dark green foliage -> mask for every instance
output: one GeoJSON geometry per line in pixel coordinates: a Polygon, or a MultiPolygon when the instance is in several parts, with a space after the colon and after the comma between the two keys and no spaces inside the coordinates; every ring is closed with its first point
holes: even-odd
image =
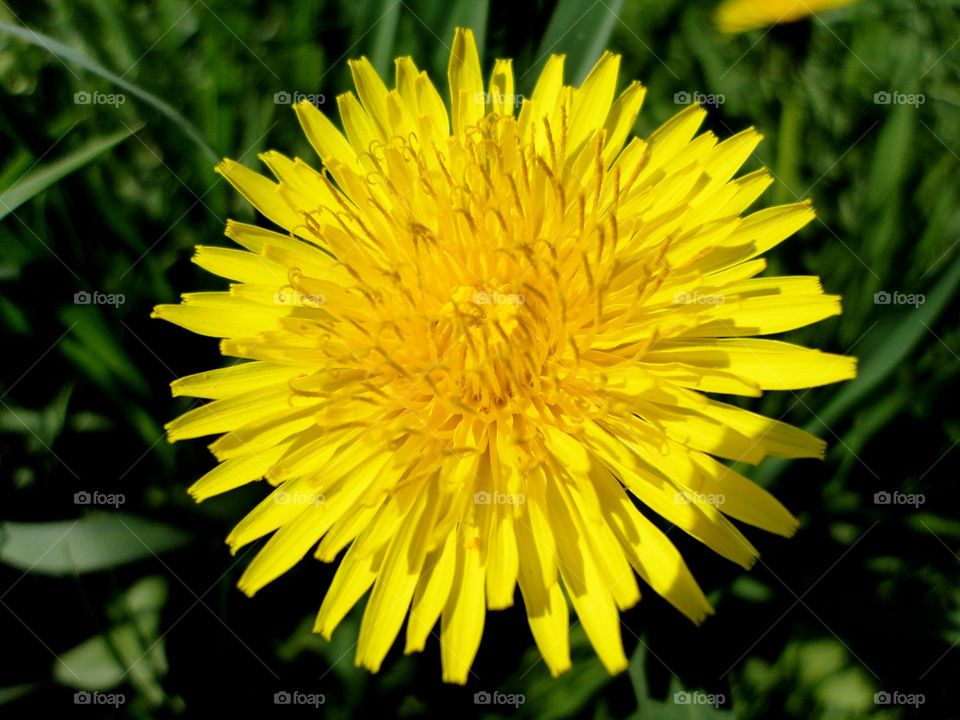
{"type": "Polygon", "coordinates": [[[956,717],[960,643],[960,517],[957,512],[960,424],[956,403],[960,360],[957,292],[960,283],[960,5],[954,0],[864,2],[802,22],[727,38],[711,25],[713,5],[664,0],[320,2],[64,0],[0,3],[0,325],[4,337],[0,386],[0,714],[114,716],[114,706],[76,707],[123,697],[117,714],[135,717],[211,716],[235,709],[331,717],[836,718],[956,717]],[[844,315],[794,334],[795,341],[860,357],[861,377],[838,387],[769,394],[749,407],[807,428],[830,443],[826,461],[769,462],[744,471],[776,493],[803,520],[800,534],[788,541],[746,529],[763,554],[755,570],[746,574],[675,531],[671,533],[718,611],[697,629],[648,589],[639,606],[623,615],[623,636],[632,658],[629,672],[609,678],[579,627],[572,628],[573,671],[553,681],[540,661],[520,607],[490,615],[469,686],[443,686],[436,637],[422,656],[405,657],[396,647],[376,677],[351,663],[360,613],[350,615],[330,643],[309,632],[332,568],[307,561],[250,600],[233,587],[250,555],[229,556],[221,539],[263,492],[251,486],[196,507],[184,489],[214,463],[200,441],[168,446],[161,425],[190,406],[167,392],[173,378],[223,364],[214,342],[148,319],[151,308],[182,291],[223,288],[188,262],[193,244],[221,244],[226,217],[251,220],[254,213],[211,169],[224,154],[256,166],[256,154],[269,147],[314,160],[291,110],[273,99],[281,92],[324,95],[326,112],[350,85],[345,59],[363,54],[390,77],[395,55],[410,54],[442,83],[454,26],[473,26],[487,71],[496,57],[513,57],[519,93],[529,94],[545,53],[562,49],[577,80],[605,46],[623,53],[621,84],[636,77],[650,88],[637,132],[645,135],[678,110],[678,92],[714,96],[708,126],[723,138],[753,124],[767,137],[747,169],[767,165],[779,181],[761,201],[769,205],[812,197],[819,219],[769,255],[771,273],[820,275],[827,291],[844,295],[844,315]],[[274,692],[324,694],[318,709],[274,706],[274,692]],[[520,707],[474,704],[480,691],[524,695],[520,707]],[[925,296],[923,304],[878,304],[879,293],[925,296]],[[900,703],[921,692],[922,707],[874,702],[883,691],[900,703]],[[106,304],[76,304],[85,291],[114,299],[106,304]]]}

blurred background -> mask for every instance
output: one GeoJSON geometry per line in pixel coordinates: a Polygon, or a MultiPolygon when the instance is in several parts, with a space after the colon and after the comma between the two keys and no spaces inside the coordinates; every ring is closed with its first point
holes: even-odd
{"type": "Polygon", "coordinates": [[[960,270],[960,1],[862,1],[787,24],[724,35],[715,22],[716,3],[675,0],[379,1],[272,3],[253,0],[1,0],[0,5],[0,322],[3,340],[0,391],[0,716],[14,718],[45,712],[93,717],[196,717],[235,708],[338,718],[477,716],[532,718],[948,718],[960,716],[960,518],[958,514],[960,333],[957,296],[960,270]],[[230,556],[222,538],[264,492],[253,485],[196,506],[184,490],[214,464],[202,440],[169,446],[161,426],[190,406],[168,394],[172,378],[222,365],[215,342],[148,318],[151,308],[186,291],[226,287],[188,262],[195,244],[222,244],[226,218],[254,221],[253,211],[211,169],[222,155],[257,166],[256,153],[271,148],[316,161],[288,104],[304,95],[335,115],[335,96],[351,87],[345,60],[363,54],[392,79],[392,57],[408,53],[444,87],[449,46],[457,24],[474,28],[487,72],[496,57],[513,57],[519,92],[527,95],[547,52],[567,53],[568,81],[579,81],[604,47],[623,53],[621,86],[636,77],[650,88],[636,132],[643,136],[693,100],[709,107],[707,126],[723,138],[754,124],[766,137],[747,169],[767,165],[778,179],[760,205],[812,198],[819,218],[769,256],[771,274],[815,274],[844,299],[844,313],[788,338],[861,358],[857,381],[812,391],[770,393],[749,407],[805,427],[830,443],[826,461],[767,462],[747,474],[769,488],[803,521],[792,541],[746,529],[763,556],[748,574],[688,538],[671,533],[718,612],[698,629],[651,592],[622,618],[630,671],[608,677],[577,625],[572,629],[574,669],[553,681],[535,651],[521,607],[490,614],[470,685],[443,686],[436,637],[422,655],[406,656],[396,646],[376,677],[352,665],[360,606],[328,642],[309,632],[332,568],[307,560],[249,600],[234,587],[250,555],[230,556]]]}

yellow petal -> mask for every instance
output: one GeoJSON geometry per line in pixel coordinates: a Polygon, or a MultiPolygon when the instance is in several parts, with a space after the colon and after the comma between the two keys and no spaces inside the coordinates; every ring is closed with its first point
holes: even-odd
{"type": "Polygon", "coordinates": [[[297,518],[308,507],[314,505],[317,497],[312,491],[307,478],[298,478],[297,480],[275,489],[238,523],[228,535],[226,541],[234,554],[242,547],[274,531],[297,518]]]}
{"type": "Polygon", "coordinates": [[[165,426],[170,442],[224,432],[237,428],[253,420],[288,407],[291,401],[291,389],[285,384],[276,384],[271,386],[254,390],[213,401],[185,413],[165,426]]]}
{"type": "Polygon", "coordinates": [[[450,133],[450,121],[446,107],[436,87],[425,72],[421,72],[416,81],[416,91],[419,104],[420,116],[428,119],[434,132],[445,139],[450,133]]]}
{"type": "Polygon", "coordinates": [[[271,282],[281,286],[287,282],[288,273],[285,268],[253,253],[231,249],[206,246],[197,246],[192,261],[209,272],[235,281],[267,284],[271,282]]]}
{"type": "Polygon", "coordinates": [[[219,464],[191,485],[188,491],[197,502],[201,501],[264,477],[271,464],[281,457],[290,445],[288,443],[274,446],[263,452],[231,459],[219,464]]]}
{"type": "Polygon", "coordinates": [[[606,51],[597,62],[574,95],[567,142],[567,157],[576,153],[584,142],[596,131],[604,128],[615,96],[616,84],[620,61],[620,56],[606,51]]]}
{"type": "Polygon", "coordinates": [[[341,164],[360,172],[360,166],[357,160],[357,152],[326,116],[310,102],[305,101],[295,105],[294,108],[308,140],[324,164],[328,167],[341,164]]]}
{"type": "Polygon", "coordinates": [[[755,464],[761,462],[765,456],[762,447],[752,440],[714,418],[706,417],[695,409],[679,408],[670,403],[645,402],[642,406],[637,408],[637,412],[661,429],[667,436],[691,449],[704,451],[719,457],[755,464]]]}
{"type": "Polygon", "coordinates": [[[729,246],[751,245],[751,249],[741,260],[746,260],[761,254],[775,246],[798,231],[814,219],[815,213],[809,201],[802,202],[768,208],[757,212],[743,219],[737,230],[729,236],[725,244],[729,246]]]}
{"type": "MultiPolygon", "coordinates": [[[[503,609],[512,605],[517,577],[519,562],[512,504],[492,504],[493,515],[490,532],[486,580],[487,606],[490,610],[503,609]]],[[[515,494],[508,494],[511,503],[519,500],[515,494]]]]}
{"type": "Polygon", "coordinates": [[[599,571],[591,549],[585,537],[576,528],[556,483],[550,483],[547,488],[548,508],[553,535],[556,539],[559,559],[559,570],[565,587],[579,619],[591,643],[604,666],[611,673],[622,672],[628,664],[623,648],[620,630],[619,612],[602,575],[599,571]]]}
{"type": "Polygon", "coordinates": [[[490,80],[488,93],[490,106],[493,112],[500,115],[512,116],[516,105],[512,64],[512,59],[498,59],[495,63],[490,80]]]}
{"type": "Polygon", "coordinates": [[[690,572],[679,551],[659,529],[636,509],[624,490],[609,472],[597,468],[592,477],[603,500],[607,521],[619,537],[635,570],[652,589],[662,596],[695,623],[699,624],[713,610],[690,572]]]}
{"type": "Polygon", "coordinates": [[[456,545],[456,562],[451,592],[442,613],[441,624],[441,657],[443,682],[466,684],[469,672],[480,643],[485,620],[484,569],[481,560],[479,528],[469,521],[456,545]]]}
{"type": "Polygon", "coordinates": [[[198,293],[184,295],[182,305],[158,305],[152,310],[151,317],[162,319],[185,328],[197,334],[220,338],[248,337],[277,327],[279,319],[297,311],[293,308],[279,304],[272,306],[231,297],[229,293],[198,293]]]}
{"type": "MultiPolygon", "coordinates": [[[[258,155],[280,182],[277,192],[291,207],[311,211],[311,217],[316,218],[319,214],[318,209],[322,207],[335,212],[340,210],[343,202],[342,197],[322,175],[298,158],[293,160],[276,151],[269,151],[258,155]]],[[[321,244],[312,232],[304,231],[305,239],[321,244]]]]}
{"type": "Polygon", "coordinates": [[[415,117],[419,117],[419,100],[416,89],[416,83],[419,72],[413,59],[409,56],[403,56],[395,59],[395,86],[408,110],[415,117]]]}
{"type": "Polygon", "coordinates": [[[589,475],[584,477],[574,477],[575,483],[561,488],[561,493],[565,498],[568,510],[577,529],[578,536],[583,539],[583,552],[590,551],[603,585],[609,592],[619,610],[625,610],[635,605],[641,598],[634,573],[618,540],[602,516],[602,507],[593,482],[589,475]],[[590,517],[584,509],[595,503],[598,509],[596,517],[590,517]],[[584,500],[592,496],[591,502],[584,500]]]}
{"type": "Polygon", "coordinates": [[[187,396],[199,398],[220,399],[272,385],[287,383],[291,378],[304,375],[308,372],[305,367],[276,365],[262,362],[245,362],[223,368],[182,377],[171,383],[172,395],[177,396],[187,396]]]}
{"type": "Polygon", "coordinates": [[[346,553],[325,596],[314,625],[314,632],[319,633],[328,640],[341,621],[373,584],[382,563],[383,553],[364,553],[357,551],[360,546],[358,539],[346,553]]]}
{"type": "Polygon", "coordinates": [[[448,69],[448,75],[451,100],[450,104],[453,130],[455,134],[463,135],[469,127],[478,123],[484,114],[484,91],[478,52],[472,30],[456,28],[448,69]]]}
{"type": "Polygon", "coordinates": [[[323,537],[314,554],[315,558],[323,562],[332,563],[344,548],[354,541],[373,520],[379,508],[378,504],[362,507],[356,507],[339,519],[323,537]]]}
{"type": "MultiPolygon", "coordinates": [[[[686,338],[699,338],[723,336],[743,336],[777,334],[800,328],[841,313],[840,296],[824,295],[793,296],[784,294],[754,297],[743,300],[716,305],[698,314],[699,324],[682,335],[686,338]]],[[[844,372],[851,372],[851,367],[842,363],[836,366],[844,372]]],[[[822,366],[813,372],[821,375],[826,368],[822,366]]]]}
{"type": "Polygon", "coordinates": [[[407,512],[385,555],[385,559],[366,607],[361,625],[356,657],[357,664],[366,667],[374,672],[378,671],[403,622],[419,579],[425,556],[429,537],[436,513],[436,484],[431,482],[427,489],[418,492],[414,504],[407,512]]]}
{"type": "Polygon", "coordinates": [[[283,200],[278,191],[278,185],[267,178],[230,159],[225,159],[214,169],[221,175],[252,205],[268,219],[286,230],[300,234],[304,221],[302,215],[294,210],[283,200]]]}
{"type": "Polygon", "coordinates": [[[792,22],[821,11],[850,4],[853,0],[761,0],[725,0],[716,11],[715,20],[722,31],[728,33],[737,33],[771,24],[792,22]]]}
{"type": "Polygon", "coordinates": [[[567,602],[562,592],[557,574],[556,547],[543,505],[545,501],[543,478],[528,478],[527,500],[520,508],[520,518],[516,525],[519,559],[518,579],[530,628],[540,652],[552,675],[556,676],[570,668],[571,663],[569,645],[569,623],[567,602]]]}
{"type": "Polygon", "coordinates": [[[643,170],[638,177],[638,183],[649,178],[675,158],[686,148],[706,116],[706,111],[696,105],[692,105],[678,113],[652,133],[647,140],[648,157],[643,170]]]}
{"type": "Polygon", "coordinates": [[[789,458],[824,458],[826,443],[822,440],[801,429],[738,407],[711,400],[707,404],[700,407],[699,411],[717,419],[753,440],[765,450],[765,454],[789,458]]]}
{"type": "Polygon", "coordinates": [[[622,434],[615,436],[600,428],[594,423],[586,423],[584,429],[594,452],[631,492],[652,510],[726,558],[746,568],[751,567],[757,556],[757,551],[732,524],[726,521],[717,509],[706,500],[690,499],[683,491],[684,487],[698,479],[699,473],[686,452],[678,452],[677,447],[665,440],[647,449],[644,439],[638,438],[639,442],[625,442],[622,434]]]}
{"type": "MultiPolygon", "coordinates": [[[[216,458],[221,461],[240,456],[261,452],[294,435],[306,433],[317,426],[314,417],[316,411],[313,406],[290,408],[258,418],[224,435],[211,444],[209,448],[216,458]]],[[[302,435],[299,439],[303,442],[307,442],[312,438],[302,435]]]]}
{"type": "Polygon", "coordinates": [[[527,575],[521,573],[520,580],[528,622],[537,646],[552,676],[556,677],[570,669],[571,665],[569,641],[569,611],[567,601],[558,581],[547,588],[534,589],[538,579],[535,574],[527,575]]]}
{"type": "Polygon", "coordinates": [[[704,161],[704,166],[710,178],[710,182],[693,205],[699,204],[712,197],[713,191],[727,183],[751,155],[762,140],[762,136],[754,128],[748,128],[717,145],[707,156],[704,161]]]}
{"type": "Polygon", "coordinates": [[[364,153],[369,153],[376,143],[383,141],[379,130],[373,120],[353,94],[348,92],[337,96],[337,102],[344,128],[351,145],[357,150],[358,156],[362,161],[364,153]]]}
{"type": "Polygon", "coordinates": [[[536,132],[538,140],[542,140],[543,133],[540,126],[544,117],[550,115],[555,109],[563,84],[564,55],[550,55],[536,83],[531,97],[523,102],[519,119],[519,133],[524,141],[529,141],[532,134],[536,132]],[[538,126],[534,132],[534,126],[538,126]]]}
{"type": "Polygon", "coordinates": [[[623,147],[633,127],[642,105],[647,90],[638,82],[634,81],[624,90],[611,107],[605,122],[606,137],[603,152],[603,163],[608,167],[623,147]]]}
{"type": "Polygon", "coordinates": [[[725,514],[736,519],[767,531],[786,537],[792,536],[799,526],[799,522],[780,502],[767,491],[736,472],[706,455],[695,453],[691,456],[703,472],[701,476],[702,482],[692,487],[693,491],[715,498],[719,509],[725,514]]]}
{"type": "Polygon", "coordinates": [[[456,533],[449,533],[441,546],[432,551],[425,562],[426,570],[422,575],[415,592],[407,625],[406,643],[404,653],[409,653],[422,651],[426,641],[434,627],[446,603],[453,582],[456,559],[456,533]]]}
{"type": "Polygon", "coordinates": [[[366,57],[362,57],[358,60],[352,60],[348,62],[358,94],[365,110],[380,131],[382,137],[387,138],[391,137],[393,133],[388,111],[387,100],[388,90],[374,68],[366,57]]]}
{"type": "Polygon", "coordinates": [[[645,363],[676,362],[696,368],[719,369],[749,381],[766,390],[788,390],[820,386],[856,377],[856,358],[827,353],[778,341],[747,338],[704,338],[694,340],[671,340],[662,342],[644,357],[645,363]]]}

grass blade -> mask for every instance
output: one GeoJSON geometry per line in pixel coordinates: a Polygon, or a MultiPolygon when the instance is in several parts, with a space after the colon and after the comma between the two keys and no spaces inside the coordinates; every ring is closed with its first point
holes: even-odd
{"type": "Polygon", "coordinates": [[[593,0],[560,0],[554,10],[537,52],[537,62],[531,76],[536,78],[550,54],[563,54],[567,56],[565,75],[565,83],[580,84],[596,61],[607,47],[623,4],[622,0],[607,0],[600,2],[593,0]]]}
{"type": "Polygon", "coordinates": [[[31,29],[0,21],[0,30],[30,44],[44,49],[65,61],[71,62],[105,79],[140,99],[168,118],[199,146],[212,162],[216,162],[220,159],[218,155],[206,142],[198,129],[170,105],[156,96],[104,67],[95,60],[56,40],[31,29]]]}
{"type": "Polygon", "coordinates": [[[0,221],[22,204],[71,173],[87,164],[133,134],[136,130],[125,129],[111,135],[97,138],[89,142],[77,150],[53,162],[31,170],[8,188],[0,192],[0,221]]]}

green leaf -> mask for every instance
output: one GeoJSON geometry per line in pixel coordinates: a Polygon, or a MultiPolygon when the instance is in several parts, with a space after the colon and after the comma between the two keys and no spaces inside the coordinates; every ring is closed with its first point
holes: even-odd
{"type": "Polygon", "coordinates": [[[5,687],[0,688],[0,705],[6,704],[18,699],[32,692],[40,687],[40,683],[27,683],[18,685],[5,687]]]}
{"type": "MultiPolygon", "coordinates": [[[[0,297],[0,322],[12,333],[19,335],[28,335],[32,333],[32,327],[26,315],[20,307],[15,303],[4,297],[0,297]]],[[[0,279],[2,279],[3,269],[0,267],[0,279]]]]}
{"type": "Polygon", "coordinates": [[[874,701],[874,689],[870,678],[862,668],[854,666],[844,669],[823,680],[817,688],[815,694],[821,707],[826,708],[825,716],[844,717],[865,716],[877,707],[874,701]]]}
{"type": "Polygon", "coordinates": [[[777,182],[774,189],[776,203],[786,203],[796,200],[799,193],[804,191],[804,187],[799,178],[800,159],[804,152],[802,148],[802,139],[804,120],[804,107],[790,96],[785,94],[783,99],[776,150],[777,182]]]}
{"type": "Polygon", "coordinates": [[[220,158],[207,143],[198,129],[170,105],[153,94],[102,66],[98,62],[54,39],[28,28],[0,21],[0,30],[30,44],[44,49],[67,62],[71,62],[103,78],[144,101],[169,119],[207,155],[211,162],[217,162],[220,158]]]}
{"type": "Polygon", "coordinates": [[[44,575],[61,575],[99,571],[147,558],[184,547],[191,541],[191,534],[172,526],[120,512],[92,513],[74,521],[62,521],[27,523],[5,521],[0,524],[0,562],[24,571],[44,575]]]}
{"type": "Polygon", "coordinates": [[[398,23],[400,15],[401,3],[397,2],[390,5],[386,11],[379,17],[373,33],[373,39],[369,55],[370,62],[382,77],[389,77],[393,67],[394,48],[398,23]]]}
{"type": "Polygon", "coordinates": [[[880,132],[867,185],[867,211],[872,213],[878,211],[901,193],[916,143],[915,138],[918,110],[910,104],[889,105],[890,113],[880,132]]]}
{"type": "Polygon", "coordinates": [[[7,405],[0,410],[0,433],[6,432],[13,433],[39,435],[43,429],[43,414],[39,411],[7,405]]]}
{"type": "Polygon", "coordinates": [[[526,699],[515,716],[540,720],[563,720],[570,718],[591,716],[588,710],[595,707],[604,690],[614,679],[603,667],[581,625],[576,624],[570,629],[569,638],[572,668],[559,680],[551,676],[536,647],[529,648],[517,668],[511,676],[498,683],[499,691],[506,694],[523,693],[526,699]]]}
{"type": "Polygon", "coordinates": [[[945,537],[955,541],[960,540],[960,520],[945,517],[931,513],[912,513],[907,516],[906,523],[917,532],[926,533],[932,533],[941,539],[945,537]]]}
{"type": "Polygon", "coordinates": [[[94,139],[75,151],[53,162],[36,167],[0,194],[0,221],[19,206],[61,179],[90,162],[119,143],[132,135],[135,130],[125,129],[111,135],[94,139]]]}
{"type": "Polygon", "coordinates": [[[731,590],[732,594],[737,597],[748,602],[757,603],[764,603],[769,601],[775,596],[770,587],[755,578],[748,575],[740,575],[733,583],[731,590]]]}
{"type": "Polygon", "coordinates": [[[730,720],[734,714],[719,708],[724,705],[729,706],[731,699],[728,694],[722,695],[697,691],[685,690],[676,677],[671,678],[666,699],[662,701],[651,697],[646,679],[645,668],[647,653],[645,645],[641,642],[631,658],[628,672],[637,702],[637,711],[632,717],[639,719],[656,718],[656,720],[730,720]],[[709,704],[712,699],[716,704],[709,704]]]}
{"type": "Polygon", "coordinates": [[[7,187],[13,184],[19,178],[30,169],[34,161],[32,154],[27,149],[20,147],[16,155],[7,162],[0,174],[0,187],[7,187]]]}
{"type": "Polygon", "coordinates": [[[110,630],[108,634],[95,636],[59,656],[54,668],[54,678],[63,685],[82,689],[103,691],[117,686],[123,681],[125,669],[112,651],[111,645],[130,646],[136,641],[136,635],[132,627],[128,626],[110,630]]]}
{"type": "Polygon", "coordinates": [[[61,342],[58,349],[75,363],[82,372],[108,392],[117,393],[116,381],[121,380],[126,389],[131,389],[142,395],[150,395],[151,389],[140,370],[125,350],[115,329],[117,324],[110,325],[105,319],[105,313],[117,311],[93,305],[70,305],[63,308],[60,313],[64,324],[71,328],[70,335],[61,342]]]}
{"type": "Polygon", "coordinates": [[[585,77],[608,45],[623,4],[623,0],[607,0],[600,2],[593,0],[560,0],[554,10],[537,52],[537,62],[534,70],[530,73],[532,78],[536,78],[549,56],[553,54],[563,54],[567,56],[565,68],[565,82],[579,84],[585,77]]]}
{"type": "Polygon", "coordinates": [[[53,678],[67,687],[96,691],[110,690],[125,682],[129,682],[145,695],[152,705],[160,705],[165,695],[158,681],[168,670],[163,638],[159,636],[160,613],[167,600],[167,582],[158,575],[137,581],[109,610],[112,615],[121,617],[121,621],[107,631],[89,639],[59,655],[53,667],[53,678]]]}

